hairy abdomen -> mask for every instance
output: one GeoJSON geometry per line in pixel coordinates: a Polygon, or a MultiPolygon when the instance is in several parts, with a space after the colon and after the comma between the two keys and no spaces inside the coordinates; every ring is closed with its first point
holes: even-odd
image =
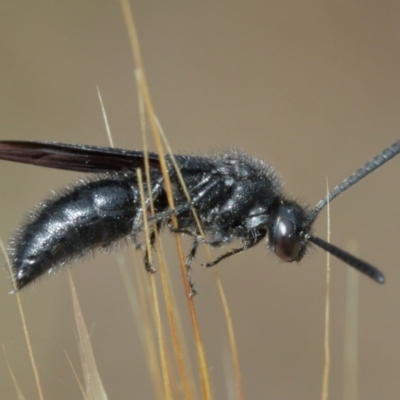
{"type": "Polygon", "coordinates": [[[23,287],[45,272],[49,272],[54,268],[83,257],[93,249],[109,246],[118,240],[130,234],[132,226],[139,204],[135,183],[131,174],[105,174],[91,181],[83,181],[61,194],[47,200],[28,216],[28,220],[16,233],[10,244],[9,250],[16,284],[18,289],[23,287]]]}

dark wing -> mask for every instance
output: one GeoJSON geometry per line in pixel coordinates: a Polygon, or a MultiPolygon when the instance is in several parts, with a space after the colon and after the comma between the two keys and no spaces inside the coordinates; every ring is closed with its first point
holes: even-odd
{"type": "MultiPolygon", "coordinates": [[[[92,146],[51,142],[19,141],[0,141],[0,159],[13,161],[51,168],[91,173],[105,172],[110,171],[117,171],[126,169],[133,170],[137,168],[144,168],[144,152],[140,151],[117,149],[108,147],[92,146]]],[[[157,153],[149,152],[147,155],[149,160],[150,168],[160,169],[159,157],[157,153]]]]}

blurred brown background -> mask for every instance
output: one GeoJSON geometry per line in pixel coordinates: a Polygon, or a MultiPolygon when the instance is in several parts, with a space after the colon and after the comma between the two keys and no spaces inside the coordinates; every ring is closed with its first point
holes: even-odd
{"type": "MultiPolygon", "coordinates": [[[[283,176],[287,190],[313,205],[326,193],[326,176],[332,187],[399,137],[400,117],[400,5],[396,2],[301,1],[287,2],[274,0],[241,4],[230,2],[132,2],[148,78],[157,113],[175,151],[202,152],[234,145],[275,164],[283,176]]],[[[95,85],[100,86],[117,147],[141,148],[136,90],[129,42],[118,2],[21,2],[3,1],[0,5],[0,107],[1,139],[45,140],[108,145],[95,85]]],[[[323,339],[325,280],[325,253],[317,249],[299,265],[279,263],[261,246],[222,263],[218,269],[226,291],[234,323],[247,399],[320,399],[323,364],[323,339]]],[[[382,287],[363,277],[359,279],[358,347],[359,399],[396,398],[400,397],[400,293],[399,241],[400,237],[399,182],[400,159],[396,159],[331,204],[332,242],[344,248],[355,240],[361,257],[382,267],[388,283],[382,287]]],[[[72,269],[103,381],[110,399],[152,399],[151,383],[114,256],[99,256],[72,269]]],[[[67,276],[63,272],[21,293],[28,325],[47,399],[79,399],[80,393],[64,353],[65,349],[79,368],[75,329],[67,276]]],[[[76,178],[75,174],[0,162],[0,235],[5,241],[26,212],[44,196],[76,178]]],[[[195,299],[207,351],[215,398],[228,399],[224,363],[228,349],[226,327],[213,274],[198,265],[207,256],[201,251],[193,273],[200,293],[195,299]]],[[[7,295],[11,287],[5,273],[0,282],[0,341],[4,345],[21,388],[29,399],[38,398],[14,296],[7,295]]],[[[332,399],[342,398],[344,389],[345,287],[347,267],[332,259],[331,345],[332,353],[330,392],[332,399]]],[[[172,245],[169,258],[178,299],[184,314],[184,330],[190,334],[179,270],[172,245]]],[[[17,398],[3,355],[0,359],[0,392],[3,399],[17,398]]],[[[326,236],[326,216],[323,212],[315,227],[320,236],[326,236]]]]}

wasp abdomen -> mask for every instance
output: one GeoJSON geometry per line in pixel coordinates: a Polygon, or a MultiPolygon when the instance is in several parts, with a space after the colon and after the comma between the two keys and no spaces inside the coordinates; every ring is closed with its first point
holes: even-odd
{"type": "Polygon", "coordinates": [[[98,177],[94,180],[86,180],[47,200],[28,216],[28,220],[16,233],[10,245],[10,252],[15,280],[18,290],[46,272],[50,272],[54,267],[59,266],[83,257],[95,248],[106,247],[131,233],[133,221],[140,205],[136,185],[132,174],[120,174],[105,174],[98,177]]]}

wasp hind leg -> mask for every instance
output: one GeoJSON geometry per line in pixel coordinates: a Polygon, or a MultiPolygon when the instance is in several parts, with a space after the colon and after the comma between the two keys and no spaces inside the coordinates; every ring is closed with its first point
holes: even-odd
{"type": "Polygon", "coordinates": [[[161,224],[162,223],[158,222],[154,225],[156,226],[151,230],[149,240],[149,247],[146,247],[144,251],[144,257],[143,259],[146,271],[150,273],[155,273],[156,269],[153,267],[151,262],[150,261],[150,252],[152,252],[154,248],[155,242],[158,234],[161,228],[161,224]]]}
{"type": "Polygon", "coordinates": [[[196,255],[198,249],[199,241],[196,239],[194,239],[191,249],[186,259],[185,264],[189,286],[190,288],[189,297],[192,297],[198,293],[197,289],[192,278],[192,263],[196,255]]]}

